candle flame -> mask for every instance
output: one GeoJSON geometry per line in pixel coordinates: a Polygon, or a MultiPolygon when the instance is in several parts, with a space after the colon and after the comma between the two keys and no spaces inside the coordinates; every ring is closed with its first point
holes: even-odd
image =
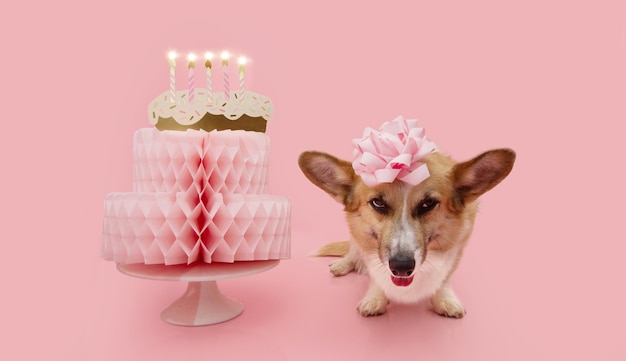
{"type": "Polygon", "coordinates": [[[206,60],[212,60],[214,56],[214,54],[210,52],[206,52],[205,55],[204,54],[206,60]]]}
{"type": "Polygon", "coordinates": [[[174,60],[177,56],[176,52],[175,51],[171,51],[168,53],[168,57],[170,60],[174,60]]]}
{"type": "Polygon", "coordinates": [[[243,56],[242,56],[238,58],[238,63],[241,65],[245,65],[247,62],[247,58],[246,58],[243,56]]]}
{"type": "Polygon", "coordinates": [[[194,53],[190,53],[189,55],[188,53],[188,67],[189,69],[193,69],[195,66],[196,55],[194,53]]]}
{"type": "Polygon", "coordinates": [[[222,61],[223,60],[228,60],[229,56],[230,58],[230,53],[229,55],[228,51],[223,51],[221,54],[222,61]]]}

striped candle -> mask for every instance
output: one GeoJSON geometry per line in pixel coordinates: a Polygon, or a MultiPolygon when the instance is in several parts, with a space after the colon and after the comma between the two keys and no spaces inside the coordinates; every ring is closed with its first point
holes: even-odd
{"type": "Polygon", "coordinates": [[[239,66],[239,83],[240,95],[239,97],[241,102],[243,102],[245,95],[244,79],[245,65],[247,61],[246,57],[241,56],[238,60],[239,66]]]}
{"type": "Polygon", "coordinates": [[[213,99],[212,92],[213,87],[212,80],[212,63],[211,61],[214,55],[210,52],[206,52],[205,55],[206,78],[207,85],[208,103],[211,104],[213,99]]]}
{"type": "Polygon", "coordinates": [[[175,60],[177,55],[174,51],[170,51],[168,55],[168,61],[170,70],[169,73],[169,96],[171,104],[176,102],[175,75],[175,67],[176,65],[175,60]]]}
{"type": "Polygon", "coordinates": [[[230,97],[230,87],[229,83],[228,66],[229,66],[228,59],[230,55],[227,51],[223,51],[221,55],[222,61],[223,72],[224,82],[224,86],[225,100],[228,101],[230,97]]]}
{"type": "Polygon", "coordinates": [[[189,97],[189,104],[193,104],[194,100],[195,92],[195,84],[194,73],[195,61],[196,57],[195,54],[191,53],[188,56],[188,75],[189,97]]]}

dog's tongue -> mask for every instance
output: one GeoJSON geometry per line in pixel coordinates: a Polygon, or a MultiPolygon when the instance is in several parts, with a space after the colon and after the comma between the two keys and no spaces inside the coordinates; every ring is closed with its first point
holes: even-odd
{"type": "Polygon", "coordinates": [[[409,286],[412,282],[414,277],[413,276],[407,277],[397,277],[392,275],[391,278],[392,282],[397,286],[404,287],[409,286]]]}

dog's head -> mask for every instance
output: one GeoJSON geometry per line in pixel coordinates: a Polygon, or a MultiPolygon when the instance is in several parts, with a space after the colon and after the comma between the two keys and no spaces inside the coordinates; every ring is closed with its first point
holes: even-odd
{"type": "Polygon", "coordinates": [[[383,264],[388,266],[392,280],[397,286],[406,286],[412,282],[415,268],[425,261],[429,252],[445,252],[459,246],[463,246],[470,234],[477,206],[477,198],[495,186],[507,176],[511,170],[515,159],[515,151],[508,149],[495,149],[484,153],[466,162],[456,163],[446,155],[436,152],[428,155],[420,161],[427,165],[430,176],[414,186],[399,180],[368,187],[355,172],[351,163],[322,152],[310,151],[300,154],[299,166],[310,181],[325,191],[344,206],[352,237],[366,254],[377,254],[383,264]]]}

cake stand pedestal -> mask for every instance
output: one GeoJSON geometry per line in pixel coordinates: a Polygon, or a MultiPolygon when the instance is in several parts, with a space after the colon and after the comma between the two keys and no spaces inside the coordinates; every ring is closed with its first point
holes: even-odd
{"type": "Polygon", "coordinates": [[[278,264],[280,260],[269,260],[265,261],[248,261],[229,263],[196,263],[189,265],[172,265],[118,264],[116,269],[127,275],[146,279],[189,282],[186,292],[161,313],[161,319],[168,323],[183,326],[203,326],[227,321],[241,314],[243,310],[243,304],[238,301],[228,297],[221,293],[217,285],[217,280],[251,275],[271,269],[278,264]]]}

